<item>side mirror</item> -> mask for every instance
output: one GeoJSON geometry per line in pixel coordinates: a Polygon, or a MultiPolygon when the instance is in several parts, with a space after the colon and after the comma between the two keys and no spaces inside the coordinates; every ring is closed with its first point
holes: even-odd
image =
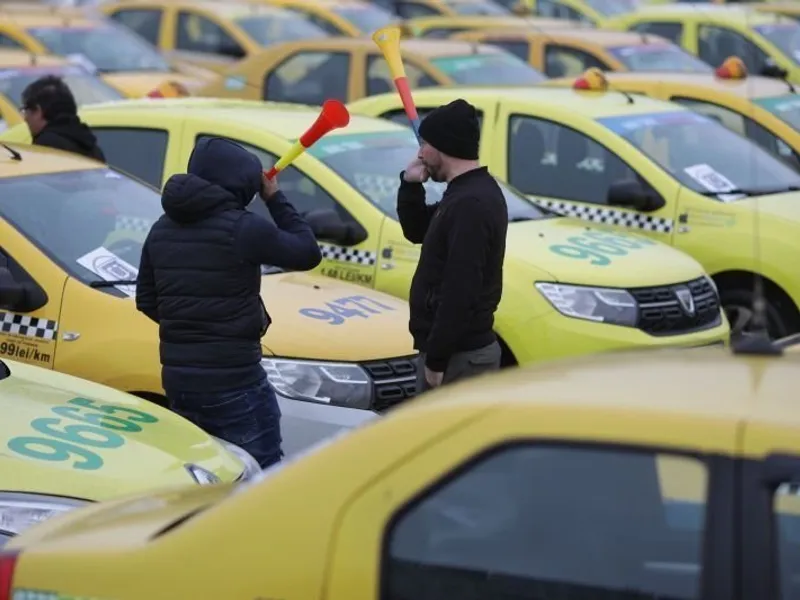
{"type": "Polygon", "coordinates": [[[788,71],[777,64],[772,59],[768,59],[765,63],[764,67],[761,70],[761,75],[767,77],[782,79],[786,79],[788,76],[788,71]]]}
{"type": "Polygon", "coordinates": [[[651,212],[659,209],[666,205],[664,199],[653,190],[638,180],[621,180],[610,185],[607,195],[607,201],[608,205],[629,208],[644,212],[651,212]]]}
{"type": "Polygon", "coordinates": [[[352,221],[344,221],[333,209],[316,209],[308,212],[303,215],[305,219],[309,224],[315,236],[318,240],[330,242],[339,245],[350,246],[358,244],[366,240],[369,234],[359,223],[352,221]]]}
{"type": "Polygon", "coordinates": [[[219,53],[225,56],[230,57],[236,59],[243,59],[246,55],[246,51],[241,47],[237,44],[222,44],[219,49],[219,53]]]}

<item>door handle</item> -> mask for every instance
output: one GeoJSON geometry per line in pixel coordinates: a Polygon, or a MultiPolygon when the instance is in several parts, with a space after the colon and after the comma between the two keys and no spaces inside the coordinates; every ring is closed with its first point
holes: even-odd
{"type": "Polygon", "coordinates": [[[62,340],[65,341],[74,341],[80,338],[80,333],[76,332],[64,332],[62,336],[62,340]]]}
{"type": "Polygon", "coordinates": [[[390,270],[394,268],[396,266],[392,263],[382,263],[381,265],[381,269],[384,270],[390,270]]]}

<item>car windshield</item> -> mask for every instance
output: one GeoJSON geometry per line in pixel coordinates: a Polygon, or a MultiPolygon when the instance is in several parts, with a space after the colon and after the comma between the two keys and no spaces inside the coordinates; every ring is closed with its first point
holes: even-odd
{"type": "Polygon", "coordinates": [[[781,22],[781,23],[757,25],[752,28],[777,47],[784,54],[797,64],[800,64],[800,24],[793,22],[781,22]]]}
{"type": "Polygon", "coordinates": [[[78,105],[81,106],[94,103],[119,100],[125,98],[120,92],[84,69],[78,66],[65,66],[63,67],[29,67],[4,69],[0,70],[0,92],[18,106],[22,105],[22,92],[31,83],[42,76],[51,74],[59,76],[69,87],[78,105]]]}
{"type": "Polygon", "coordinates": [[[460,15],[490,15],[507,16],[511,14],[508,9],[492,2],[470,1],[453,1],[446,3],[460,15]]]}
{"type": "Polygon", "coordinates": [[[634,9],[629,1],[623,0],[587,0],[587,4],[597,12],[605,16],[611,16],[624,14],[633,11],[634,9]]]}
{"type": "Polygon", "coordinates": [[[475,54],[459,56],[444,56],[431,59],[431,63],[441,70],[458,84],[465,85],[533,85],[544,81],[546,77],[523,60],[507,52],[475,54]]]}
{"type": "Polygon", "coordinates": [[[757,104],[769,111],[798,131],[800,131],[800,97],[796,94],[788,94],[780,96],[774,97],[759,98],[752,100],[757,104]]]}
{"type": "Polygon", "coordinates": [[[642,44],[638,45],[610,47],[606,49],[630,71],[649,71],[699,73],[708,73],[712,71],[712,67],[708,64],[688,53],[676,45],[670,44],[642,44]]]}
{"type": "Polygon", "coordinates": [[[749,196],[800,190],[800,174],[748,139],[735,133],[715,120],[695,112],[687,110],[600,118],[598,122],[627,140],[679,181],[683,185],[699,193],[728,202],[749,196]],[[715,152],[706,151],[711,147],[715,152]]]}
{"type": "MultiPolygon", "coordinates": [[[[414,134],[410,129],[403,131],[337,135],[325,137],[316,143],[308,152],[320,160],[355,188],[386,215],[397,220],[396,204],[400,170],[417,154],[419,147],[414,134]]],[[[507,202],[510,221],[518,221],[539,219],[553,216],[505,185],[500,184],[507,202]]],[[[446,184],[429,182],[425,184],[427,202],[433,204],[441,200],[446,184]]]]}
{"type": "Polygon", "coordinates": [[[94,25],[83,27],[38,27],[28,29],[28,33],[34,37],[52,53],[60,56],[81,55],[87,59],[101,72],[111,73],[120,72],[136,72],[145,71],[170,72],[170,66],[155,48],[145,41],[122,27],[109,24],[101,26],[94,25]]]}
{"type": "Polygon", "coordinates": [[[309,39],[329,37],[327,32],[320,27],[308,21],[305,17],[291,11],[282,11],[282,13],[258,14],[233,19],[255,42],[264,47],[279,43],[305,39],[309,39]]]}
{"type": "Polygon", "coordinates": [[[371,33],[379,29],[397,22],[397,18],[391,13],[377,6],[369,4],[362,5],[349,5],[335,6],[332,11],[343,18],[365,33],[371,33]]]}
{"type": "MultiPolygon", "coordinates": [[[[161,200],[158,192],[112,169],[97,168],[84,170],[4,178],[0,179],[0,215],[67,272],[85,283],[104,280],[134,280],[138,271],[142,246],[149,229],[162,213],[161,200]]],[[[125,286],[121,291],[133,295],[135,286],[125,286]]]]}

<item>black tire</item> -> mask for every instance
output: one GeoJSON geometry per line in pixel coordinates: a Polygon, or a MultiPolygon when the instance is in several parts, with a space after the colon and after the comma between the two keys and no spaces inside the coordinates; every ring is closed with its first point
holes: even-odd
{"type": "MultiPolygon", "coordinates": [[[[755,294],[754,290],[740,289],[720,289],[720,299],[731,326],[731,337],[735,338],[745,333],[753,333],[753,323],[755,294]]],[[[765,301],[765,309],[768,334],[771,339],[777,339],[795,333],[797,329],[796,309],[792,306],[787,306],[773,295],[766,294],[765,301]]]]}

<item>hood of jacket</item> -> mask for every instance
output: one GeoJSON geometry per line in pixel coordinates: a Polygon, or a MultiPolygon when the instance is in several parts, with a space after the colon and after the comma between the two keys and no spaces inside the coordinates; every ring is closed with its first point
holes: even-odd
{"type": "Polygon", "coordinates": [[[54,119],[49,121],[46,126],[39,135],[46,132],[61,137],[70,141],[82,150],[88,152],[97,145],[97,140],[90,128],[85,124],[81,122],[77,116],[73,115],[60,115],[54,119]]]}
{"type": "Polygon", "coordinates": [[[162,194],[162,207],[166,215],[175,222],[182,223],[189,223],[202,220],[222,210],[243,209],[242,205],[234,195],[222,187],[192,174],[178,174],[169,178],[164,187],[162,194]]]}
{"type": "Polygon", "coordinates": [[[187,172],[208,182],[226,190],[237,199],[242,207],[246,207],[261,189],[262,183],[262,165],[258,158],[238,144],[224,138],[210,137],[201,139],[195,146],[189,159],[187,172]]]}

